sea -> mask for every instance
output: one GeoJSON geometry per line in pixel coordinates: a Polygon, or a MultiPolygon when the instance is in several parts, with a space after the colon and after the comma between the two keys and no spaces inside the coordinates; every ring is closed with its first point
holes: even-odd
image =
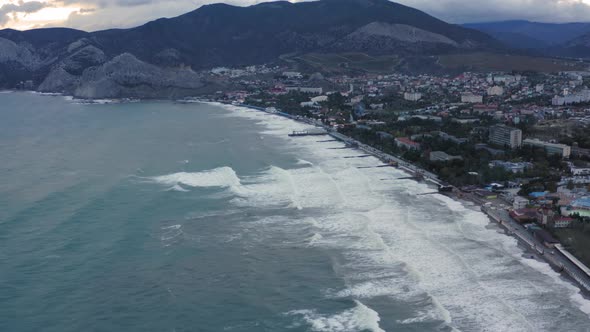
{"type": "Polygon", "coordinates": [[[328,137],[288,137],[289,132],[308,129],[308,125],[247,108],[210,103],[179,103],[164,101],[89,104],[66,97],[20,92],[0,93],[0,332],[34,331],[55,332],[79,331],[254,332],[266,331],[371,332],[396,331],[590,331],[590,304],[578,288],[522,248],[475,207],[439,194],[421,195],[435,190],[426,184],[402,178],[408,175],[381,162],[328,137]]]}

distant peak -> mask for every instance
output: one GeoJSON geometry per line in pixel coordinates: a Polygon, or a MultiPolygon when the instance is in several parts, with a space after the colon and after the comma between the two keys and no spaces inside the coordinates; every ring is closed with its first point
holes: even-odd
{"type": "Polygon", "coordinates": [[[282,8],[286,7],[291,6],[294,4],[288,1],[272,1],[270,2],[265,2],[254,5],[253,7],[257,7],[274,8],[282,8]]]}

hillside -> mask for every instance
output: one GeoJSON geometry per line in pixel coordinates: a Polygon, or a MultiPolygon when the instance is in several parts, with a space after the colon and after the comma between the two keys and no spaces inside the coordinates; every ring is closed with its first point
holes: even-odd
{"type": "MultiPolygon", "coordinates": [[[[385,0],[323,0],[311,2],[293,3],[284,1],[272,2],[246,7],[217,4],[203,6],[196,10],[174,18],[156,20],[135,28],[107,30],[89,33],[71,29],[41,29],[26,31],[0,30],[0,87],[11,87],[20,81],[30,79],[45,89],[60,92],[75,93],[84,83],[87,70],[101,72],[112,59],[122,54],[129,54],[135,59],[124,63],[142,62],[135,69],[158,67],[165,71],[178,73],[179,68],[185,68],[189,77],[190,69],[204,69],[219,66],[252,65],[271,62],[286,54],[345,52],[361,52],[373,55],[403,56],[444,54],[493,49],[499,46],[498,42],[484,33],[444,22],[415,9],[385,0]]],[[[139,86],[158,86],[147,78],[155,75],[135,75],[145,80],[133,83],[139,86]]],[[[200,84],[196,80],[189,85],[192,89],[200,84]]],[[[179,87],[185,94],[191,91],[185,87],[179,87]]],[[[129,89],[112,89],[107,91],[129,91],[129,89]]],[[[103,85],[112,87],[113,81],[103,85]]],[[[88,92],[84,97],[93,97],[88,92]]],[[[172,86],[165,91],[173,91],[172,86]]]]}

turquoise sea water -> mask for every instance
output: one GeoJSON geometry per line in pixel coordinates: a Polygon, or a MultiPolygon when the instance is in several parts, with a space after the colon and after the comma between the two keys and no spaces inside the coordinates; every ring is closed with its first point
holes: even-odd
{"type": "Polygon", "coordinates": [[[404,173],[388,168],[358,168],[381,164],[373,158],[346,158],[362,154],[335,142],[321,142],[324,138],[287,138],[287,132],[305,127],[288,120],[240,108],[208,104],[181,104],[168,102],[86,105],[61,97],[8,92],[0,95],[0,331],[469,331],[589,331],[589,303],[579,295],[579,291],[544,264],[524,257],[515,240],[502,234],[480,213],[442,196],[416,196],[430,190],[426,185],[399,179],[404,173]]]}

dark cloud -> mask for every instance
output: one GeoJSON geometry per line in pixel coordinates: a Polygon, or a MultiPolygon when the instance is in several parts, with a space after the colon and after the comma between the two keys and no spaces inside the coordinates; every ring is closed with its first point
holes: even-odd
{"type": "MultiPolygon", "coordinates": [[[[12,18],[8,14],[20,12],[31,12],[39,10],[46,6],[58,7],[63,6],[75,6],[85,8],[75,12],[64,22],[56,22],[51,25],[61,25],[88,30],[92,30],[117,27],[132,27],[160,17],[173,17],[195,9],[205,4],[220,2],[244,6],[264,2],[266,0],[47,0],[46,4],[38,1],[22,2],[15,4],[10,4],[0,7],[0,27],[12,18]]],[[[463,23],[501,20],[522,19],[545,22],[559,22],[590,21],[590,0],[395,0],[398,2],[424,11],[434,16],[453,23],[463,23]]]]}
{"type": "Polygon", "coordinates": [[[116,3],[116,5],[123,6],[136,6],[150,4],[154,2],[151,0],[117,0],[116,3]]]}

